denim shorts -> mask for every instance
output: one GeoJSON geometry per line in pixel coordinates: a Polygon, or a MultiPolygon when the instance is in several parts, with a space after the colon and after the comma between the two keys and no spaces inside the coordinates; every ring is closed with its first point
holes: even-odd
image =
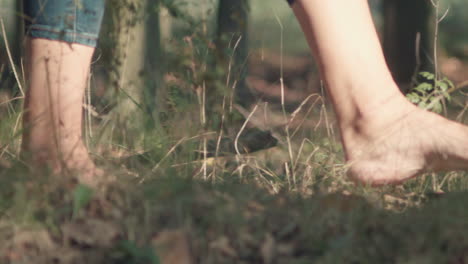
{"type": "Polygon", "coordinates": [[[25,16],[26,34],[33,38],[40,38],[63,41],[71,43],[76,43],[94,47],[96,46],[105,7],[105,0],[23,0],[25,16]]]}

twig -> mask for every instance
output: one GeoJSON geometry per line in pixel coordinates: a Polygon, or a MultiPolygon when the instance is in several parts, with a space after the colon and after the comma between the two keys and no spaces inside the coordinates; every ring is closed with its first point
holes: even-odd
{"type": "Polygon", "coordinates": [[[258,105],[257,103],[249,115],[244,122],[244,123],[239,131],[236,136],[234,143],[235,148],[236,152],[236,153],[239,157],[241,154],[239,150],[238,139],[239,141],[240,136],[245,129],[246,126],[253,115],[256,111],[258,107],[258,105]]]}
{"type": "MultiPolygon", "coordinates": [[[[187,138],[189,137],[184,137],[177,142],[166,154],[152,169],[151,171],[154,172],[160,167],[161,163],[167,159],[176,149],[178,146],[184,142],[202,137],[206,136],[212,133],[204,133],[206,134],[198,135],[193,137],[187,138]]],[[[141,183],[143,181],[142,179],[141,183]]]]}
{"type": "MultiPolygon", "coordinates": [[[[228,74],[226,82],[226,87],[229,87],[230,83],[230,78],[231,74],[234,55],[237,50],[240,43],[242,39],[242,35],[241,37],[240,35],[236,42],[233,49],[233,53],[230,57],[230,59],[228,67],[228,74]]],[[[230,100],[229,112],[231,113],[233,108],[234,96],[235,90],[237,83],[237,81],[234,81],[232,86],[230,100]]]]}
{"type": "MultiPolygon", "coordinates": [[[[283,115],[284,119],[287,124],[288,120],[286,112],[285,101],[284,78],[283,60],[284,60],[283,52],[284,48],[284,28],[282,23],[280,19],[276,13],[275,12],[275,17],[280,27],[280,76],[281,98],[281,103],[283,115]]],[[[291,166],[294,166],[294,156],[292,148],[291,138],[289,130],[289,125],[285,126],[286,137],[288,148],[289,157],[291,164],[291,166]]],[[[295,172],[294,169],[291,173],[294,179],[295,179],[295,172]]]]}

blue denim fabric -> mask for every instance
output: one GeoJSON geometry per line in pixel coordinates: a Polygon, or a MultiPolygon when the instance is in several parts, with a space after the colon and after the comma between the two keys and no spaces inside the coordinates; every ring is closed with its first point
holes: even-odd
{"type": "Polygon", "coordinates": [[[96,45],[100,29],[105,6],[105,0],[23,0],[25,14],[26,34],[31,37],[36,38],[41,38],[64,41],[71,43],[77,43],[93,47],[97,46],[96,45]]]}

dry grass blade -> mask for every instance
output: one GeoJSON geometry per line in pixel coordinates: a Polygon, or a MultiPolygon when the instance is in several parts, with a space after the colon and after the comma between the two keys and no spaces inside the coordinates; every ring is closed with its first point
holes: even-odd
{"type": "Polygon", "coordinates": [[[239,139],[242,133],[245,129],[250,120],[256,111],[258,107],[258,105],[257,103],[249,115],[244,122],[242,126],[236,136],[234,143],[235,148],[237,156],[239,157],[241,154],[239,148],[239,139]]]}
{"type": "Polygon", "coordinates": [[[14,63],[12,55],[10,51],[9,45],[7,37],[4,23],[3,18],[0,17],[0,23],[2,31],[2,33],[8,57],[10,63],[16,80],[22,96],[24,99],[25,93],[23,87],[15,66],[14,63]]]}
{"type": "Polygon", "coordinates": [[[167,159],[176,149],[179,146],[188,139],[185,137],[181,139],[166,153],[166,155],[150,170],[153,172],[154,172],[160,167],[161,163],[167,159]]]}

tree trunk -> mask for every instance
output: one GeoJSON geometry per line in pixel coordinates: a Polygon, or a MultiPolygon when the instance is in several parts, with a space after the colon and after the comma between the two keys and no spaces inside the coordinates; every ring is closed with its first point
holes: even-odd
{"type": "Polygon", "coordinates": [[[232,55],[233,63],[230,74],[231,78],[231,83],[227,85],[232,85],[233,81],[237,81],[236,90],[236,101],[242,105],[247,106],[254,102],[255,98],[247,86],[245,79],[247,73],[248,47],[248,38],[247,34],[248,28],[249,2],[248,0],[220,0],[218,8],[218,17],[217,22],[218,26],[217,31],[217,46],[219,51],[218,60],[224,69],[227,69],[232,55]],[[236,48],[235,45],[239,39],[241,39],[236,48]]]}
{"type": "Polygon", "coordinates": [[[114,0],[108,2],[108,9],[107,22],[103,31],[107,33],[108,43],[103,45],[109,46],[108,51],[104,50],[107,63],[111,69],[109,79],[120,95],[119,112],[125,116],[133,115],[135,111],[140,111],[138,116],[146,118],[134,121],[141,122],[152,121],[154,126],[157,119],[157,114],[165,101],[162,70],[163,66],[159,19],[157,8],[159,1],[149,0],[114,0]]]}
{"type": "Polygon", "coordinates": [[[387,62],[395,80],[400,86],[405,93],[410,86],[414,73],[421,70],[427,70],[430,66],[428,57],[433,53],[431,49],[431,39],[429,21],[431,14],[431,5],[429,0],[384,0],[384,18],[383,47],[387,62]],[[417,41],[419,35],[421,38],[417,41]]]}
{"type": "Polygon", "coordinates": [[[148,80],[148,84],[145,90],[145,98],[147,98],[146,103],[148,111],[153,116],[153,120],[158,120],[159,113],[167,111],[167,90],[164,81],[164,74],[166,70],[166,66],[164,60],[164,53],[162,45],[161,32],[161,26],[159,13],[160,1],[158,0],[151,0],[147,2],[147,10],[148,15],[145,21],[145,30],[146,34],[145,45],[146,60],[145,67],[150,74],[144,77],[148,80]]]}
{"type": "Polygon", "coordinates": [[[108,0],[105,19],[100,40],[100,51],[107,73],[108,87],[115,90],[111,105],[116,105],[112,112],[112,123],[108,132],[114,137],[119,138],[130,147],[141,147],[146,144],[148,135],[153,135],[161,130],[158,113],[162,111],[161,106],[165,100],[163,92],[162,56],[159,25],[159,18],[157,5],[160,1],[150,0],[108,0]],[[150,134],[144,131],[153,131],[150,134]]]}

